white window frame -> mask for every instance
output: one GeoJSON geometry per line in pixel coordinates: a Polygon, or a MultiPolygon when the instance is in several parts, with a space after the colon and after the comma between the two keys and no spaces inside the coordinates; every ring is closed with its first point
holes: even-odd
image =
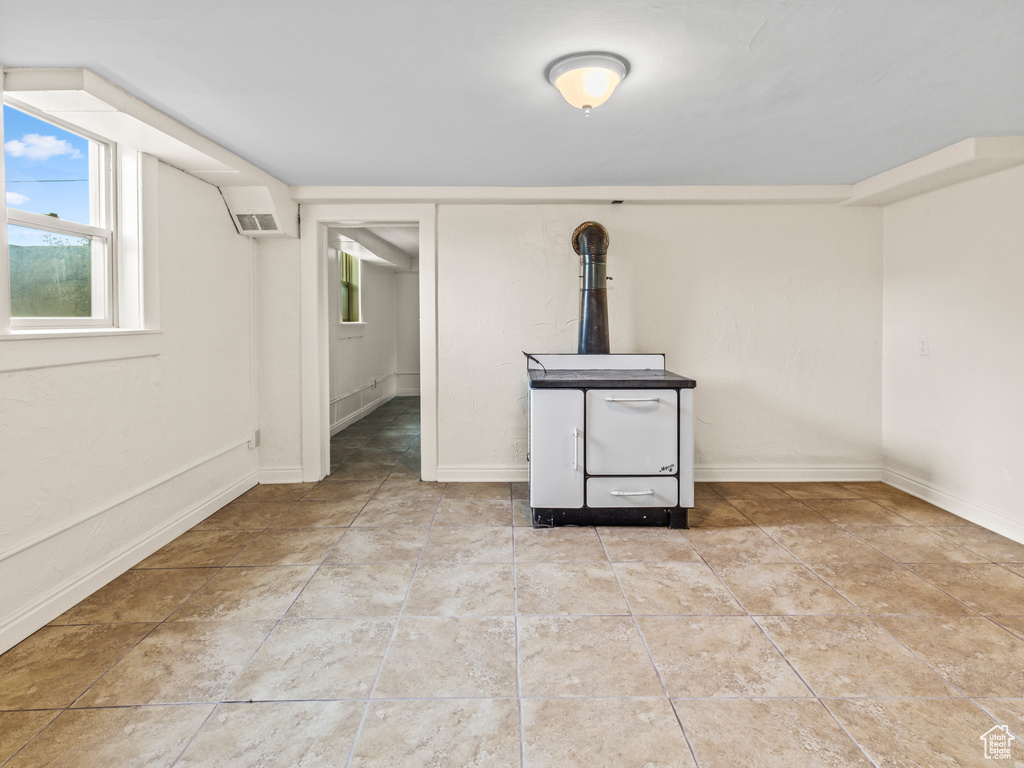
{"type": "Polygon", "coordinates": [[[16,98],[4,97],[3,104],[89,140],[90,220],[99,225],[84,224],[7,207],[7,224],[24,227],[65,236],[88,238],[95,249],[98,241],[103,252],[98,258],[94,251],[92,261],[91,300],[92,316],[88,318],[66,317],[49,317],[33,318],[10,316],[10,330],[40,330],[117,328],[119,324],[118,258],[119,250],[118,234],[119,168],[119,148],[116,143],[20,102],[16,98]]]}

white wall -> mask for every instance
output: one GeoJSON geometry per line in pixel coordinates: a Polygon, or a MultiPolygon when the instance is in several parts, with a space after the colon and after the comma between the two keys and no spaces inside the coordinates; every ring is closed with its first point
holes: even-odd
{"type": "Polygon", "coordinates": [[[1024,541],[1024,401],[1019,394],[1024,377],[1024,168],[1017,167],[890,205],[884,209],[884,250],[885,268],[884,321],[883,428],[886,467],[895,473],[892,481],[964,516],[1024,541]],[[922,335],[929,339],[929,356],[919,356],[918,343],[922,335]]]}
{"type": "Polygon", "coordinates": [[[419,271],[395,273],[396,287],[396,344],[397,366],[397,394],[401,396],[420,394],[420,350],[419,327],[419,271]]]}
{"type": "Polygon", "coordinates": [[[340,286],[338,250],[328,249],[327,269],[328,289],[328,331],[330,335],[330,419],[332,434],[356,420],[395,395],[397,390],[397,306],[396,275],[394,271],[368,261],[360,262],[361,325],[340,324],[340,286]]]}
{"type": "Polygon", "coordinates": [[[257,342],[260,444],[259,453],[261,483],[302,482],[302,471],[300,303],[300,264],[299,241],[295,239],[264,239],[259,242],[257,265],[257,342]]]}
{"type": "Polygon", "coordinates": [[[527,440],[525,363],[521,352],[575,352],[579,296],[578,261],[569,241],[575,226],[591,218],[609,229],[610,320],[612,352],[665,352],[669,369],[696,378],[696,462],[704,477],[798,479],[875,476],[881,463],[881,215],[878,209],[805,204],[765,205],[625,205],[620,207],[563,205],[441,205],[438,214],[438,327],[439,479],[491,479],[524,476],[527,440]]]}
{"type": "Polygon", "coordinates": [[[252,253],[249,240],[236,234],[217,188],[161,163],[158,174],[161,323],[164,332],[157,340],[158,356],[0,373],[0,584],[0,651],[8,648],[256,482],[256,452],[246,446],[253,421],[251,281],[252,253]]]}

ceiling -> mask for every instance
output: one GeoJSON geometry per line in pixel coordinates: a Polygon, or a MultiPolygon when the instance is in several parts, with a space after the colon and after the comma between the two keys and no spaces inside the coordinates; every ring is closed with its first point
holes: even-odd
{"type": "Polygon", "coordinates": [[[0,55],[4,66],[87,67],[287,182],[294,185],[551,186],[853,183],[971,136],[1024,135],[1024,3],[1019,0],[521,0],[330,0],[216,0],[0,0],[0,55]],[[609,101],[587,118],[564,102],[542,75],[548,62],[580,50],[611,50],[629,59],[633,70],[609,101]]]}

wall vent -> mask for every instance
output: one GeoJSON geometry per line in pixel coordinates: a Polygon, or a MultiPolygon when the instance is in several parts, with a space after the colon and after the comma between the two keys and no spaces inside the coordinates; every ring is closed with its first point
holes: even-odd
{"type": "Polygon", "coordinates": [[[279,232],[280,230],[277,222],[273,214],[269,213],[237,213],[236,220],[240,230],[243,234],[257,232],[279,232]]]}

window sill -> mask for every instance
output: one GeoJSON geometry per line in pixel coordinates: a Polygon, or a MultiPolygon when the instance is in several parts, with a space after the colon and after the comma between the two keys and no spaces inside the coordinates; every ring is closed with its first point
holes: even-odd
{"type": "Polygon", "coordinates": [[[99,362],[158,356],[162,350],[162,330],[137,330],[84,328],[79,330],[62,329],[58,330],[33,329],[13,330],[9,333],[0,335],[0,372],[18,371],[99,362]]]}
{"type": "Polygon", "coordinates": [[[357,337],[362,337],[368,324],[364,322],[344,322],[338,324],[337,339],[343,339],[357,337]]]}

